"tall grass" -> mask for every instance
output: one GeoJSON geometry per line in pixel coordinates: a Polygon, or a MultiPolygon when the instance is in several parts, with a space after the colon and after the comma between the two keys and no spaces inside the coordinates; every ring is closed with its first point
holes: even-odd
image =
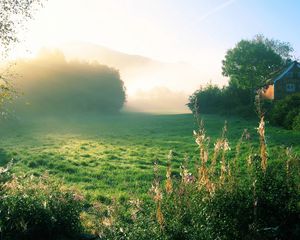
{"type": "Polygon", "coordinates": [[[300,167],[299,158],[289,148],[277,155],[269,158],[265,134],[265,124],[263,115],[260,111],[257,131],[259,142],[258,147],[254,148],[249,133],[245,128],[236,146],[232,147],[227,137],[227,123],[225,122],[220,138],[212,144],[210,138],[206,134],[203,121],[197,116],[198,130],[194,131],[194,137],[199,153],[194,169],[189,169],[188,156],[184,159],[180,169],[180,177],[172,168],[173,151],[167,156],[166,167],[166,177],[162,178],[159,174],[159,165],[154,163],[154,180],[149,193],[152,200],[139,201],[139,207],[134,209],[134,218],[125,217],[127,211],[132,211],[131,206],[118,211],[119,219],[109,226],[111,239],[241,239],[299,239],[300,235],[299,174],[300,167]],[[241,148],[248,148],[248,157],[240,156],[241,148]]]}
{"type": "Polygon", "coordinates": [[[82,230],[80,218],[80,214],[83,208],[83,196],[73,189],[67,188],[60,183],[54,181],[46,174],[38,178],[31,175],[17,176],[10,174],[8,167],[0,169],[0,239],[22,239],[26,240],[53,239],[76,239],[82,230]]]}

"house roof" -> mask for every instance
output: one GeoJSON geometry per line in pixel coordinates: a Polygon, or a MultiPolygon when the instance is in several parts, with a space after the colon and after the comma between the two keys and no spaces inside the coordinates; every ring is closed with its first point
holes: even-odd
{"type": "Polygon", "coordinates": [[[299,68],[300,68],[300,63],[296,62],[298,61],[293,61],[280,75],[273,79],[273,83],[277,83],[275,82],[279,80],[282,78],[292,69],[296,66],[299,68]]]}

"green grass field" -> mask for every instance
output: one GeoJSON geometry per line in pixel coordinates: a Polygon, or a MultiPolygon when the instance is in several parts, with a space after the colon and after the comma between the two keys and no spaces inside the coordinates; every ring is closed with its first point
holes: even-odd
{"type": "MultiPolygon", "coordinates": [[[[194,142],[192,131],[197,128],[192,114],[166,115],[134,114],[125,113],[120,115],[59,118],[35,118],[35,120],[24,119],[11,121],[2,121],[0,127],[0,162],[2,166],[13,158],[14,160],[13,172],[17,174],[29,174],[40,175],[47,171],[49,175],[59,179],[70,185],[77,187],[91,200],[107,201],[112,197],[141,197],[147,193],[153,178],[153,163],[156,159],[160,165],[161,176],[164,176],[166,160],[169,150],[174,150],[173,170],[175,177],[179,172],[179,168],[186,154],[189,158],[190,169],[197,163],[198,150],[194,142]]],[[[211,137],[211,145],[213,149],[213,142],[220,136],[225,119],[228,121],[228,138],[232,149],[228,155],[234,155],[234,148],[244,129],[248,129],[251,135],[251,143],[242,146],[240,162],[247,159],[246,152],[252,146],[258,152],[258,143],[256,129],[258,123],[237,118],[223,117],[212,115],[203,115],[207,135],[211,137]]],[[[284,148],[292,146],[296,153],[300,153],[300,133],[272,127],[267,124],[266,131],[268,151],[271,159],[274,153],[280,151],[284,152],[284,148]]]]}

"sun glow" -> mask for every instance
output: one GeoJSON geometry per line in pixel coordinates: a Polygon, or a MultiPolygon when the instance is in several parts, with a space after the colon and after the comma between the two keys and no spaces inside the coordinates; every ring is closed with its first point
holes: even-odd
{"type": "MultiPolygon", "coordinates": [[[[237,41],[245,37],[251,37],[257,33],[256,20],[243,11],[243,7],[255,7],[237,0],[218,0],[214,1],[200,0],[192,0],[187,4],[180,1],[140,0],[52,0],[45,2],[44,7],[36,12],[33,19],[26,24],[27,30],[20,33],[21,42],[14,47],[10,53],[10,59],[35,57],[41,48],[60,49],[65,55],[68,60],[76,59],[80,61],[96,61],[102,64],[118,69],[126,87],[128,99],[136,99],[140,92],[152,95],[156,90],[166,88],[176,96],[178,92],[183,92],[186,97],[201,86],[211,82],[220,85],[227,85],[227,80],[222,74],[222,61],[228,49],[234,46],[237,41]],[[242,17],[240,22],[234,20],[242,17]],[[247,36],[243,30],[247,28],[247,36]]],[[[181,107],[186,103],[182,101],[181,107]]]]}

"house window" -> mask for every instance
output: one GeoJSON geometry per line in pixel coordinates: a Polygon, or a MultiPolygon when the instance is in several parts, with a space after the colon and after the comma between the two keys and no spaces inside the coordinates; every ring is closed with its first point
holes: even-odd
{"type": "Polygon", "coordinates": [[[295,92],[295,84],[291,83],[287,83],[289,84],[286,84],[286,91],[289,92],[295,92]]]}

